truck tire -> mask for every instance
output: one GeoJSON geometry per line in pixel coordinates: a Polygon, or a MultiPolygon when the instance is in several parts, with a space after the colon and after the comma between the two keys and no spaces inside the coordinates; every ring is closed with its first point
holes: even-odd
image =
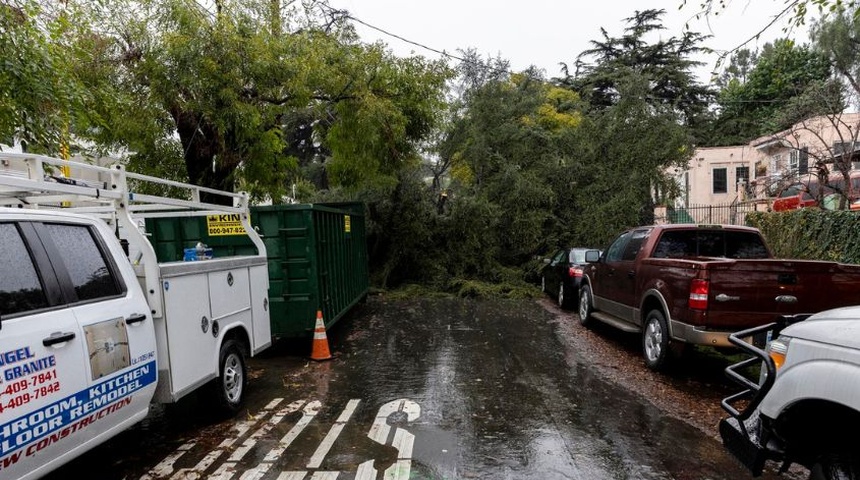
{"type": "Polygon", "coordinates": [[[222,345],[219,357],[219,376],[216,380],[215,387],[220,409],[224,414],[231,415],[237,413],[243,403],[247,379],[247,371],[244,350],[242,343],[235,339],[227,339],[222,345]]]}
{"type": "Polygon", "coordinates": [[[818,460],[813,466],[810,471],[809,480],[856,480],[860,479],[860,461],[848,455],[825,455],[818,460]]]}
{"type": "Polygon", "coordinates": [[[579,300],[579,305],[578,312],[580,324],[588,328],[592,324],[593,320],[591,317],[592,310],[593,312],[590,287],[587,285],[583,285],[580,287],[579,300]]]}
{"type": "Polygon", "coordinates": [[[643,351],[645,362],[649,369],[656,371],[660,371],[666,367],[670,356],[669,345],[669,333],[667,323],[663,314],[659,309],[653,309],[647,315],[644,324],[642,339],[643,351]]]}

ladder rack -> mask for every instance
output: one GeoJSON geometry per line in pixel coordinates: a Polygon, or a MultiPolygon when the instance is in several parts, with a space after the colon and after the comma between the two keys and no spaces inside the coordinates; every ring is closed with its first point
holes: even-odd
{"type": "Polygon", "coordinates": [[[97,217],[103,220],[140,253],[140,262],[133,262],[142,272],[154,317],[160,317],[162,309],[161,299],[154,294],[158,291],[159,267],[154,248],[141,228],[141,220],[148,218],[238,214],[246,234],[257,248],[257,255],[266,258],[266,247],[250,222],[249,196],[245,193],[233,193],[126,171],[125,166],[117,163],[108,167],[26,153],[0,153],[0,207],[60,210],[97,217]],[[149,185],[164,191],[164,195],[141,193],[130,188],[129,180],[139,186],[149,185]],[[224,199],[226,205],[200,201],[202,194],[224,199]],[[82,178],[68,178],[62,175],[62,166],[80,174],[82,178]]]}

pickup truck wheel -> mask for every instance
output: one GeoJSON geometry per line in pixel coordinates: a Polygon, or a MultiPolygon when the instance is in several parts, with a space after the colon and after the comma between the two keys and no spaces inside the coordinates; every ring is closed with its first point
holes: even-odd
{"type": "Polygon", "coordinates": [[[855,480],[860,479],[860,461],[853,459],[848,455],[827,455],[820,458],[810,470],[809,480],[855,480]]]}
{"type": "Polygon", "coordinates": [[[227,414],[236,414],[243,403],[247,377],[246,364],[242,346],[236,339],[227,339],[221,347],[219,366],[219,376],[216,382],[217,397],[222,411],[227,414]]]}
{"type": "Polygon", "coordinates": [[[591,315],[592,311],[590,286],[586,285],[582,285],[580,289],[579,298],[579,305],[578,312],[580,324],[586,327],[590,326],[592,322],[591,315]]]}
{"type": "Polygon", "coordinates": [[[642,338],[643,346],[643,351],[646,365],[653,370],[660,370],[665,367],[669,356],[669,334],[667,324],[664,316],[660,310],[653,310],[648,313],[645,322],[645,327],[642,338]]]}

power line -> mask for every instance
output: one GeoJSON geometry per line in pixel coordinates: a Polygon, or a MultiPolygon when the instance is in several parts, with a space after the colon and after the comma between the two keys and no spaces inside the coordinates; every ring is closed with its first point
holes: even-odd
{"type": "Polygon", "coordinates": [[[493,71],[497,73],[510,75],[516,73],[510,70],[498,68],[480,63],[455,55],[449,53],[406,38],[366,22],[354,16],[346,10],[341,10],[335,9],[324,3],[320,3],[321,6],[329,10],[330,14],[336,14],[379,32],[383,34],[407,43],[443,56],[454,60],[479,66],[485,69],[493,71]]]}

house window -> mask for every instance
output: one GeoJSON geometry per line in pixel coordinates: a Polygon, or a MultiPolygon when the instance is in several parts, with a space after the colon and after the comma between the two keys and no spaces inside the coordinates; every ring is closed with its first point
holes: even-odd
{"type": "Polygon", "coordinates": [[[749,184],[749,167],[736,167],[736,183],[749,184]]]}
{"type": "Polygon", "coordinates": [[[860,147],[860,142],[855,141],[853,142],[834,142],[832,150],[833,150],[833,155],[836,156],[856,152],[860,147]]]}
{"type": "Polygon", "coordinates": [[[727,193],[727,168],[714,168],[713,171],[713,194],[723,193],[727,193]]]}
{"type": "Polygon", "coordinates": [[[799,152],[796,150],[792,150],[789,155],[789,163],[788,167],[789,169],[789,173],[797,173],[799,169],[799,152]]]}
{"type": "Polygon", "coordinates": [[[782,159],[780,154],[776,154],[771,157],[770,161],[769,172],[771,172],[771,175],[779,174],[782,169],[782,159]]]}

